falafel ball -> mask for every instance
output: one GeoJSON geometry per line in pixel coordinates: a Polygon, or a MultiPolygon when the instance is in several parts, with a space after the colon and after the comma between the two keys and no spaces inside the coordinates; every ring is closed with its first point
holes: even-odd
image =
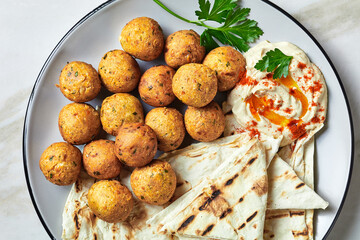
{"type": "Polygon", "coordinates": [[[126,92],[130,92],[134,90],[137,86],[141,75],[139,65],[134,58],[127,53],[121,50],[113,50],[106,53],[102,58],[99,64],[98,70],[100,75],[101,80],[105,87],[111,92],[115,93],[126,92]]]}
{"type": "Polygon", "coordinates": [[[95,178],[100,179],[108,179],[113,178],[119,175],[121,170],[121,164],[115,154],[115,145],[114,141],[102,139],[96,140],[91,142],[84,147],[83,152],[83,164],[85,169],[89,175],[95,178]]]}
{"type": "Polygon", "coordinates": [[[131,186],[134,193],[137,198],[141,201],[145,202],[149,204],[158,205],[162,205],[169,201],[175,191],[176,187],[176,175],[170,164],[168,162],[161,160],[154,160],[152,163],[144,167],[136,168],[132,173],[130,179],[131,186]]]}
{"type": "Polygon", "coordinates": [[[208,67],[202,64],[195,63],[191,63],[182,66],[178,69],[173,78],[172,86],[175,96],[179,99],[184,103],[190,106],[197,107],[202,107],[210,103],[214,98],[217,92],[217,80],[215,72],[208,67]]]}
{"type": "Polygon", "coordinates": [[[118,134],[115,141],[115,153],[119,160],[124,164],[131,167],[138,167],[143,166],[147,164],[152,160],[155,155],[157,151],[157,140],[155,132],[148,126],[142,123],[131,123],[125,124],[119,128],[118,134]]]}
{"type": "Polygon", "coordinates": [[[60,132],[64,140],[72,144],[78,145],[87,143],[94,139],[98,135],[101,128],[99,113],[91,106],[87,104],[81,103],[72,103],[63,107],[59,115],[58,120],[58,124],[60,132]]]}
{"type": "Polygon", "coordinates": [[[201,108],[197,108],[189,106],[185,113],[184,119],[185,121],[185,126],[187,131],[193,139],[204,142],[209,142],[214,140],[218,138],[223,133],[225,126],[225,117],[220,107],[216,102],[212,101],[209,105],[201,108]]]}
{"type": "Polygon", "coordinates": [[[122,185],[119,181],[115,180],[102,180],[93,184],[89,190],[87,195],[88,203],[89,207],[94,214],[99,218],[107,222],[113,223],[123,221],[129,216],[133,208],[134,203],[132,194],[126,186],[122,185]]]}
{"type": "Polygon", "coordinates": [[[245,59],[241,53],[232,47],[228,46],[219,47],[214,49],[207,54],[203,62],[203,64],[209,67],[216,72],[216,75],[218,79],[218,90],[222,92],[222,91],[226,91],[232,89],[241,78],[245,72],[245,66],[246,64],[245,59]]]}
{"type": "Polygon", "coordinates": [[[125,93],[116,93],[104,99],[101,107],[100,114],[101,122],[104,130],[108,133],[112,135],[117,136],[118,130],[123,124],[128,123],[144,123],[144,117],[143,108],[139,100],[135,97],[129,94],[125,93]]]}
{"type": "Polygon", "coordinates": [[[150,111],[146,116],[145,121],[146,125],[150,126],[155,132],[157,137],[158,143],[158,149],[167,152],[173,150],[179,147],[183,141],[185,136],[185,128],[184,123],[183,116],[177,109],[171,108],[162,107],[160,108],[155,108],[150,111]]]}
{"type": "Polygon", "coordinates": [[[166,64],[176,69],[185,64],[190,63],[201,63],[205,56],[206,52],[205,47],[200,45],[200,36],[195,31],[191,30],[182,30],[175,32],[168,36],[165,43],[165,51],[164,55],[166,64]]]}
{"type": "Polygon", "coordinates": [[[77,102],[86,102],[92,100],[97,96],[101,89],[101,82],[98,75],[97,71],[91,65],[84,62],[75,61],[67,64],[62,70],[59,79],[59,86],[61,91],[65,97],[72,101],[77,102]]]}
{"type": "Polygon", "coordinates": [[[142,100],[148,104],[155,107],[167,106],[176,98],[172,90],[172,79],[175,73],[175,70],[168,66],[156,66],[149,69],[143,74],[140,80],[139,87],[139,93],[142,100]]]}
{"type": "Polygon", "coordinates": [[[138,17],[128,22],[122,30],[120,37],[120,42],[124,51],[130,54],[139,59],[146,61],[150,61],[154,60],[160,56],[163,50],[164,46],[164,36],[162,30],[160,26],[154,19],[147,17],[138,17]]]}
{"type": "Polygon", "coordinates": [[[80,173],[82,161],[82,154],[78,148],[66,142],[58,142],[50,145],[42,154],[39,163],[40,168],[47,180],[57,185],[69,185],[73,183],[77,180],[80,173]]]}

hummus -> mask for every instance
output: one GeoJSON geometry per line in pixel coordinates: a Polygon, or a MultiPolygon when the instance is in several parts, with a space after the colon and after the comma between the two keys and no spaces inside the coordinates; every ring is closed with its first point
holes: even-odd
{"type": "Polygon", "coordinates": [[[287,42],[272,43],[265,41],[254,47],[244,54],[246,61],[246,73],[236,86],[231,92],[226,103],[224,105],[224,111],[228,113],[231,109],[239,126],[236,132],[250,131],[254,136],[262,133],[276,137],[283,136],[281,146],[287,145],[300,138],[307,138],[315,134],[322,126],[326,116],[327,104],[327,91],[324,78],[318,67],[312,63],[304,52],[296,46],[287,42]],[[285,54],[293,57],[289,67],[289,75],[285,78],[273,79],[273,73],[263,72],[255,69],[255,65],[269,50],[279,49],[285,54]]]}

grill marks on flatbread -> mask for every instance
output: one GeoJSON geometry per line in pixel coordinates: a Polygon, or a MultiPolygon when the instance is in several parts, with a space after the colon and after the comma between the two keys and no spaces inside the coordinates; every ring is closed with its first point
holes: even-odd
{"type": "MultiPolygon", "coordinates": [[[[175,201],[164,209],[158,206],[152,206],[142,203],[136,203],[132,214],[126,222],[114,224],[109,224],[89,214],[86,196],[88,190],[95,180],[88,177],[80,178],[73,187],[69,195],[63,214],[63,239],[144,239],[163,240],[174,239],[187,240],[196,238],[219,239],[272,239],[312,239],[312,218],[313,210],[267,210],[265,218],[266,199],[269,191],[274,192],[274,187],[286,197],[289,189],[273,183],[284,181],[296,182],[291,186],[291,191],[302,191],[312,184],[305,180],[308,174],[304,174],[305,182],[299,181],[291,167],[282,169],[280,173],[270,174],[269,187],[266,171],[267,164],[271,155],[276,153],[279,142],[263,140],[260,145],[257,139],[250,139],[246,133],[217,140],[211,143],[201,143],[192,145],[187,148],[163,155],[161,158],[169,161],[177,173],[177,191],[172,200],[175,201]],[[279,236],[278,233],[284,230],[284,226],[289,226],[289,219],[292,227],[288,227],[288,235],[279,236]],[[266,162],[264,152],[261,145],[266,147],[266,162]]],[[[282,208],[285,199],[276,199],[270,196],[268,201],[282,208]]],[[[122,173],[123,183],[129,187],[129,179],[122,173]]],[[[290,199],[286,204],[297,204],[303,200],[294,201],[290,199]]],[[[301,163],[293,166],[302,167],[301,163]]],[[[305,173],[307,168],[307,163],[305,167],[305,173]]]]}
{"type": "MultiPolygon", "coordinates": [[[[226,155],[223,155],[222,164],[218,166],[214,172],[208,176],[211,177],[202,181],[179,199],[172,203],[169,207],[153,217],[146,223],[160,227],[159,232],[168,233],[181,237],[204,237],[218,239],[262,239],[267,195],[267,186],[266,163],[265,154],[259,141],[254,138],[243,154],[232,154],[230,158],[226,155]]],[[[174,163],[171,159],[169,163],[174,163]]],[[[181,177],[186,179],[182,174],[181,177]]]]}
{"type": "Polygon", "coordinates": [[[267,205],[268,209],[325,209],[329,204],[325,201],[299,178],[297,176],[294,170],[284,161],[277,155],[272,161],[268,169],[269,189],[269,195],[267,205]]]}
{"type": "Polygon", "coordinates": [[[305,210],[280,210],[267,210],[266,213],[264,235],[264,239],[267,240],[274,239],[287,240],[291,239],[300,240],[308,240],[308,234],[309,234],[307,226],[305,223],[305,210]]]}
{"type": "Polygon", "coordinates": [[[115,224],[106,222],[99,219],[94,215],[87,205],[87,194],[88,190],[95,181],[95,179],[91,178],[86,174],[82,172],[76,183],[74,184],[66,202],[63,214],[63,228],[62,239],[66,240],[69,239],[89,239],[93,240],[102,239],[111,239],[115,240],[124,239],[131,239],[130,228],[118,223],[115,224]]]}
{"type": "MultiPolygon", "coordinates": [[[[152,206],[135,200],[134,208],[132,213],[124,222],[114,223],[108,223],[96,217],[91,211],[87,205],[87,194],[90,187],[96,180],[88,176],[86,173],[82,172],[77,182],[73,185],[64,208],[63,217],[63,228],[62,239],[66,240],[75,239],[90,240],[105,239],[120,240],[127,239],[148,240],[146,239],[161,240],[167,240],[172,238],[163,235],[159,236],[155,233],[155,229],[152,229],[146,225],[146,220],[151,216],[161,211],[164,208],[160,206],[152,206]]],[[[130,183],[129,177],[130,173],[125,170],[120,174],[123,176],[122,183],[129,187],[130,183]]]]}
{"type": "MultiPolygon", "coordinates": [[[[248,141],[253,138],[253,133],[242,128],[235,118],[234,113],[230,113],[225,115],[225,125],[224,136],[239,135],[243,137],[244,139],[247,138],[241,143],[244,143],[248,141]]],[[[265,149],[267,163],[267,167],[269,165],[272,159],[278,151],[281,142],[284,136],[280,136],[276,138],[272,136],[264,135],[266,134],[262,133],[261,136],[256,136],[260,139],[259,140],[265,149]]]]}
{"type": "Polygon", "coordinates": [[[195,216],[196,215],[192,215],[186,219],[180,226],[177,230],[178,231],[183,231],[181,230],[186,229],[189,224],[194,220],[195,216]]]}
{"type": "MultiPolygon", "coordinates": [[[[313,216],[314,210],[310,209],[305,210],[267,210],[264,233],[264,240],[273,239],[285,240],[292,239],[299,239],[304,240],[313,239],[313,216]]],[[[299,178],[305,182],[299,184],[294,188],[301,188],[307,186],[313,189],[313,167],[314,145],[314,138],[312,138],[304,144],[303,142],[297,142],[291,145],[282,148],[279,154],[294,170],[299,178]]]]}

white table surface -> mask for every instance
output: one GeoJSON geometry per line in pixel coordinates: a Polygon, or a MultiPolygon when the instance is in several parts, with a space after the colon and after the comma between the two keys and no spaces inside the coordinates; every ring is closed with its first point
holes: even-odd
{"type": "MultiPolygon", "coordinates": [[[[37,216],[30,199],[24,175],[22,152],[22,134],[24,117],[29,96],[36,78],[44,62],[52,50],[65,33],[81,18],[104,1],[100,0],[43,0],[27,1],[1,0],[0,7],[0,61],[1,75],[0,99],[2,103],[0,114],[0,175],[0,219],[1,239],[49,239],[37,216]]],[[[360,147],[359,129],[360,113],[359,109],[360,95],[360,4],[360,0],[310,0],[306,1],[272,0],[296,18],[311,32],[324,48],[332,60],[343,82],[349,99],[355,126],[355,148],[360,147]]],[[[360,238],[360,193],[359,188],[360,176],[359,151],[355,151],[355,161],[352,180],[346,202],[339,218],[328,239],[335,239],[350,240],[360,238]]]]}

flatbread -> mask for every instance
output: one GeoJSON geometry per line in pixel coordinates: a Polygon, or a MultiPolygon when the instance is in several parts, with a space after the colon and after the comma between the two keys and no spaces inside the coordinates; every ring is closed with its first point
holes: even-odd
{"type": "Polygon", "coordinates": [[[262,239],[267,197],[267,179],[265,155],[261,145],[257,139],[253,139],[254,143],[244,156],[238,157],[227,158],[209,177],[204,179],[190,191],[177,200],[164,210],[149,220],[147,224],[156,226],[160,233],[171,233],[177,236],[225,239],[262,239]]]}
{"type": "Polygon", "coordinates": [[[292,240],[290,239],[299,240],[308,240],[309,238],[308,234],[308,230],[305,219],[305,210],[285,210],[278,209],[274,210],[267,210],[266,212],[264,232],[264,240],[270,240],[274,239],[279,240],[292,240]]]}
{"type": "MultiPolygon", "coordinates": [[[[90,186],[96,181],[83,172],[82,175],[73,187],[68,197],[63,214],[63,239],[140,239],[152,239],[159,240],[174,239],[178,238],[167,234],[158,234],[159,229],[159,225],[146,224],[150,217],[157,216],[163,221],[161,228],[175,216],[170,214],[175,208],[171,203],[164,211],[162,206],[154,206],[143,203],[135,199],[135,205],[134,210],[131,215],[125,222],[113,224],[107,223],[97,218],[91,212],[87,205],[87,199],[86,195],[90,186]],[[162,216],[158,214],[165,211],[167,213],[162,216]]],[[[210,143],[200,143],[191,145],[187,148],[163,155],[161,158],[169,161],[173,167],[178,176],[178,186],[176,191],[178,194],[172,201],[179,197],[178,202],[182,203],[176,209],[185,209],[189,203],[194,201],[200,191],[209,186],[209,183],[203,180],[208,176],[224,176],[215,173],[223,171],[234,169],[222,163],[237,159],[247,158],[255,145],[267,146],[264,141],[259,143],[257,138],[252,138],[246,133],[227,137],[210,143]],[[194,192],[192,196],[188,193],[194,192]]],[[[287,206],[298,207],[298,205],[293,206],[290,204],[299,203],[291,198],[278,199],[271,197],[272,203],[276,206],[282,206],[285,202],[287,206]]],[[[124,170],[121,174],[121,179],[123,184],[130,188],[130,172],[124,170]]],[[[285,164],[280,164],[282,171],[289,169],[290,175],[294,178],[295,173],[288,164],[281,160],[285,164]]],[[[220,228],[224,228],[224,226],[234,226],[237,224],[227,221],[228,225],[215,224],[220,228]]],[[[177,235],[184,240],[191,238],[194,239],[194,236],[177,235]]],[[[279,191],[282,187],[276,181],[275,187],[279,191]]],[[[265,164],[267,164],[269,154],[264,155],[265,164]]],[[[209,178],[211,182],[210,186],[218,182],[213,179],[209,178]]],[[[270,147],[265,153],[275,152],[270,147]]],[[[293,193],[284,188],[289,196],[293,193]]],[[[206,197],[211,197],[212,192],[208,192],[206,197]]],[[[234,189],[228,194],[237,193],[234,189]]],[[[308,208],[317,208],[313,204],[308,208]]],[[[242,219],[241,216],[247,216],[239,214],[238,219],[242,219]]],[[[238,210],[241,214],[243,207],[238,210]]],[[[216,233],[215,225],[212,230],[216,233]]],[[[263,226],[256,224],[258,227],[263,228],[263,226]]],[[[316,195],[313,191],[311,196],[316,195]]],[[[248,184],[243,183],[246,188],[248,184]]],[[[263,216],[260,213],[258,217],[263,216]]]]}
{"type": "Polygon", "coordinates": [[[82,172],[80,177],[73,186],[67,199],[63,213],[63,225],[62,239],[66,240],[75,239],[113,239],[117,240],[124,239],[128,239],[131,235],[129,226],[119,223],[114,224],[112,223],[108,223],[97,218],[91,211],[87,205],[87,196],[88,190],[95,181],[95,179],[82,172]]]}
{"type": "MultiPolygon", "coordinates": [[[[73,239],[84,240],[111,239],[118,240],[129,239],[146,240],[150,239],[157,240],[165,240],[174,239],[164,235],[158,235],[155,230],[145,224],[146,220],[150,217],[161,211],[165,207],[151,205],[141,202],[134,198],[135,202],[133,210],[130,216],[124,222],[114,223],[108,223],[96,217],[87,205],[87,193],[92,184],[96,182],[96,180],[87,175],[85,172],[82,172],[79,178],[73,186],[67,199],[63,213],[63,226],[62,239],[67,240],[73,239]]],[[[122,179],[122,183],[130,189],[130,172],[123,170],[121,173],[122,179]]]]}
{"type": "MultiPolygon", "coordinates": [[[[298,235],[295,239],[313,239],[313,218],[314,210],[310,209],[305,210],[296,210],[296,214],[293,214],[292,210],[278,210],[267,210],[264,235],[264,239],[274,239],[287,239],[288,233],[292,235],[292,231],[298,232],[298,233],[307,231],[309,237],[302,238],[302,235],[298,235]],[[303,214],[299,213],[303,211],[303,214]]],[[[314,137],[307,136],[304,138],[300,139],[294,143],[286,146],[281,149],[278,154],[294,169],[298,177],[302,180],[312,189],[314,188],[313,160],[314,152],[314,137]]],[[[233,113],[230,113],[225,116],[225,128],[224,135],[227,136],[237,134],[239,133],[252,135],[252,133],[241,127],[241,125],[236,120],[233,113]]],[[[259,138],[271,138],[263,134],[259,138]]],[[[320,125],[316,131],[320,130],[323,125],[320,125]]]]}
{"type": "MultiPolygon", "coordinates": [[[[304,146],[304,152],[303,157],[305,164],[305,172],[304,181],[310,188],[314,190],[314,161],[315,141],[315,137],[312,137],[304,146]]],[[[314,210],[312,209],[308,209],[305,214],[306,218],[306,224],[308,229],[308,233],[309,239],[310,240],[314,239],[313,232],[313,226],[314,210]]]]}
{"type": "Polygon", "coordinates": [[[272,161],[268,169],[269,191],[268,204],[267,202],[268,209],[324,209],[328,206],[328,202],[325,201],[309,187],[298,177],[293,169],[283,160],[277,155],[276,155],[272,161]]]}
{"type": "MultiPolygon", "coordinates": [[[[266,214],[266,218],[264,234],[264,239],[272,239],[270,236],[277,239],[306,239],[313,240],[313,220],[314,210],[310,209],[306,210],[296,210],[297,214],[293,214],[293,210],[268,210],[266,214]],[[302,233],[302,234],[293,235],[293,238],[288,238],[293,232],[302,233]]],[[[312,190],[314,186],[313,168],[314,150],[314,136],[309,141],[304,144],[301,142],[283,147],[279,152],[279,156],[287,162],[291,166],[298,166],[293,169],[301,180],[302,179],[312,190]],[[302,164],[294,164],[299,162],[300,157],[302,164]]]]}
{"type": "MultiPolygon", "coordinates": [[[[176,173],[177,177],[177,187],[171,202],[175,200],[200,182],[202,178],[208,176],[217,169],[224,160],[235,157],[241,158],[254,144],[257,140],[257,138],[252,138],[246,133],[238,134],[222,138],[209,143],[201,143],[193,144],[185,148],[161,155],[159,159],[165,160],[169,162],[176,173]]],[[[278,149],[281,139],[276,139],[269,137],[259,142],[265,147],[266,159],[267,166],[276,153],[278,149]]]]}
{"type": "Polygon", "coordinates": [[[276,138],[265,134],[257,135],[242,128],[235,118],[234,114],[232,113],[228,113],[230,114],[225,115],[225,124],[224,137],[233,135],[240,134],[244,136],[247,136],[248,139],[251,139],[255,137],[258,138],[261,143],[265,148],[266,153],[267,165],[268,166],[275,155],[278,151],[281,142],[283,137],[281,136],[280,136],[276,138]]]}

